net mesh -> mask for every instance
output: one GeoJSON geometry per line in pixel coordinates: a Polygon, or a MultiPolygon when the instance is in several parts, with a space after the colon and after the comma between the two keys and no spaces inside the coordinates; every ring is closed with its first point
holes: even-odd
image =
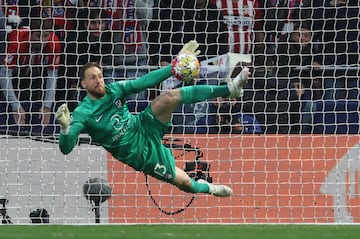
{"type": "MultiPolygon", "coordinates": [[[[15,1],[3,0],[0,17],[0,158],[0,206],[3,223],[31,223],[30,214],[38,209],[46,209],[51,223],[69,224],[112,223],[360,223],[359,206],[359,30],[359,1],[267,1],[247,0],[233,1],[211,0],[208,5],[199,0],[196,8],[193,1],[90,1],[15,1]],[[78,144],[69,155],[63,156],[58,147],[59,126],[54,118],[54,113],[60,104],[67,103],[71,112],[86,93],[82,88],[79,78],[81,66],[90,61],[102,63],[106,83],[140,77],[170,61],[187,41],[196,39],[200,44],[201,73],[195,84],[221,85],[244,66],[251,66],[251,76],[241,99],[210,99],[204,102],[178,106],[173,115],[172,126],[162,142],[174,152],[176,165],[195,177],[230,186],[235,194],[229,198],[217,198],[211,195],[185,193],[173,186],[143,175],[118,161],[84,134],[80,135],[78,144]],[[101,178],[112,188],[111,197],[98,205],[84,196],[83,186],[90,178],[101,178]],[[18,115],[19,106],[25,111],[18,115]]],[[[131,112],[139,113],[158,95],[169,89],[184,86],[184,83],[171,77],[160,85],[130,96],[127,101],[131,112]]]]}

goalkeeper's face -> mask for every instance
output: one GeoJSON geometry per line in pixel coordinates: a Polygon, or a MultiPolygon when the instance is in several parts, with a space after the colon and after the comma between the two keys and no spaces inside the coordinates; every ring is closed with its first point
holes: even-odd
{"type": "Polygon", "coordinates": [[[101,70],[97,67],[93,66],[94,67],[89,67],[84,73],[84,77],[81,82],[82,86],[87,92],[90,97],[94,99],[98,99],[102,98],[105,94],[105,84],[103,74],[101,70]]]}

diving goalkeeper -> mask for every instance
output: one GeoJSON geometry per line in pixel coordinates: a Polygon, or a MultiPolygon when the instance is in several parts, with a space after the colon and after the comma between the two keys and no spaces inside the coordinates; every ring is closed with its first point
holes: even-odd
{"type": "MultiPolygon", "coordinates": [[[[247,81],[250,69],[244,68],[236,78],[229,80],[227,85],[218,86],[196,85],[170,90],[156,97],[144,111],[136,115],[130,114],[125,100],[128,95],[142,91],[150,87],[154,87],[171,76],[171,65],[151,72],[139,79],[120,81],[105,85],[101,66],[91,62],[84,65],[80,72],[81,86],[86,90],[87,95],[74,110],[70,121],[70,113],[66,104],[61,105],[56,112],[56,118],[60,125],[59,147],[62,153],[66,154],[70,153],[76,144],[80,133],[84,130],[91,136],[94,141],[104,147],[113,157],[139,171],[176,186],[183,191],[191,193],[206,193],[221,197],[231,196],[233,192],[228,186],[209,183],[201,179],[195,181],[183,170],[175,166],[175,160],[171,150],[162,144],[162,138],[169,128],[172,114],[178,104],[187,103],[193,103],[216,97],[240,97],[243,93],[242,87],[247,81]]],[[[200,54],[197,41],[190,41],[184,45],[180,53],[200,54]]]]}

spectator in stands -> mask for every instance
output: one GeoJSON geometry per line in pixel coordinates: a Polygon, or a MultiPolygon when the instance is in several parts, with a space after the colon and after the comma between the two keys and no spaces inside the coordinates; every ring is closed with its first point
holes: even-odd
{"type": "MultiPolygon", "coordinates": [[[[111,30],[108,39],[111,40],[112,44],[108,49],[111,54],[104,55],[102,59],[102,64],[106,81],[108,83],[114,80],[133,79],[140,77],[148,72],[147,66],[147,57],[146,30],[148,22],[151,21],[153,9],[153,2],[144,0],[130,1],[117,0],[113,1],[99,0],[87,0],[81,1],[73,0],[69,3],[78,8],[94,8],[101,7],[106,14],[106,29],[111,30]]],[[[142,100],[147,98],[147,92],[145,91],[128,97],[142,100]]]]}
{"type": "Polygon", "coordinates": [[[75,17],[75,8],[72,8],[70,3],[74,0],[67,1],[65,0],[48,1],[50,0],[19,0],[13,1],[5,0],[1,0],[3,7],[3,11],[7,18],[7,25],[8,31],[15,29],[22,26],[29,26],[29,21],[31,17],[36,16],[40,16],[44,18],[49,18],[53,20],[54,32],[58,35],[59,39],[63,40],[65,36],[65,30],[73,30],[70,19],[75,17]]]}
{"type": "MultiPolygon", "coordinates": [[[[106,13],[99,8],[84,8],[79,10],[74,25],[78,31],[69,33],[66,39],[67,44],[65,50],[66,48],[66,64],[71,66],[80,67],[88,62],[96,62],[101,65],[103,53],[109,52],[108,48],[111,47],[111,42],[108,40],[110,36],[110,32],[106,30],[106,13]]],[[[72,74],[77,78],[78,77],[78,73],[77,69],[74,73],[73,69],[69,69],[67,73],[72,74]]]]}
{"type": "Polygon", "coordinates": [[[278,41],[281,41],[290,35],[294,30],[296,25],[297,25],[305,20],[309,20],[311,16],[308,6],[310,0],[264,0],[264,16],[265,42],[264,46],[263,51],[266,55],[266,65],[271,66],[275,65],[274,59],[276,52],[276,45],[278,41]]]}
{"type": "Polygon", "coordinates": [[[231,1],[215,0],[211,0],[221,10],[225,20],[227,31],[228,36],[227,41],[229,48],[229,52],[247,54],[253,52],[253,41],[259,42],[263,41],[264,36],[263,25],[263,15],[262,4],[261,0],[249,0],[231,1]]]}
{"type": "MultiPolygon", "coordinates": [[[[132,0],[126,1],[114,1],[113,4],[119,4],[120,7],[112,7],[107,6],[108,12],[111,13],[111,24],[113,44],[112,55],[104,58],[104,77],[108,79],[116,79],[120,80],[127,79],[135,79],[148,73],[147,63],[148,63],[147,29],[149,23],[152,18],[154,4],[152,0],[132,0]]],[[[148,90],[129,96],[130,99],[143,100],[147,100],[148,96],[148,90]]],[[[109,4],[107,0],[105,4],[109,4]]]]}
{"type": "Polygon", "coordinates": [[[247,114],[241,113],[241,104],[235,99],[221,97],[217,97],[215,101],[211,102],[205,116],[200,119],[197,123],[196,129],[196,133],[224,134],[228,134],[230,133],[234,134],[243,133],[261,133],[261,127],[257,123],[255,118],[247,114]]]}
{"type": "Polygon", "coordinates": [[[279,54],[276,55],[284,59],[285,60],[279,60],[278,64],[280,67],[285,65],[288,58],[288,63],[290,67],[286,66],[281,70],[280,68],[278,72],[282,71],[284,77],[287,71],[286,68],[290,70],[289,75],[295,77],[291,79],[291,86],[296,88],[300,103],[300,121],[301,125],[300,132],[305,133],[311,133],[314,120],[314,114],[316,110],[316,100],[320,100],[321,84],[318,74],[316,74],[319,64],[314,57],[316,50],[314,47],[310,21],[304,21],[298,23],[295,27],[294,31],[290,36],[290,45],[279,47],[279,54]]]}
{"type": "Polygon", "coordinates": [[[76,8],[70,3],[74,0],[57,0],[53,1],[45,0],[31,0],[30,4],[33,12],[36,7],[38,12],[36,14],[44,18],[48,18],[53,19],[54,23],[54,31],[62,42],[65,39],[66,33],[68,31],[74,30],[73,20],[76,16],[76,8]]]}
{"type": "Polygon", "coordinates": [[[308,10],[304,5],[304,0],[264,0],[264,27],[268,35],[267,40],[270,40],[272,42],[276,42],[277,39],[283,37],[288,34],[293,32],[295,30],[295,26],[299,24],[302,20],[307,19],[311,16],[308,10]]]}
{"type": "Polygon", "coordinates": [[[160,8],[159,15],[154,18],[150,25],[149,30],[150,33],[148,43],[149,41],[150,65],[167,65],[171,60],[179,51],[184,43],[192,39],[196,39],[200,46],[201,54],[198,58],[200,61],[226,53],[228,49],[226,42],[226,31],[222,13],[215,5],[206,0],[187,0],[179,2],[165,1],[160,1],[160,8]]]}
{"type": "Polygon", "coordinates": [[[73,24],[78,31],[69,32],[66,37],[65,54],[65,63],[67,67],[64,70],[66,85],[65,89],[66,91],[66,98],[70,101],[69,106],[71,110],[76,106],[81,97],[78,91],[80,87],[78,80],[79,71],[82,66],[88,62],[96,62],[101,65],[104,57],[110,54],[111,47],[112,47],[110,31],[106,29],[106,13],[98,7],[82,8],[77,13],[77,17],[73,24]]]}
{"type": "Polygon", "coordinates": [[[275,46],[276,51],[274,55],[274,65],[269,73],[265,73],[263,77],[255,75],[256,79],[253,83],[254,90],[250,91],[245,90],[244,95],[244,112],[254,112],[257,118],[264,128],[264,132],[269,133],[296,133],[300,132],[307,133],[311,132],[311,126],[313,122],[313,113],[316,109],[314,100],[318,99],[313,94],[317,91],[316,87],[320,84],[316,84],[317,80],[311,73],[312,66],[319,66],[314,60],[314,52],[313,48],[311,27],[309,22],[304,21],[296,24],[292,32],[279,37],[279,41],[275,46]]]}
{"type": "Polygon", "coordinates": [[[22,104],[23,101],[31,101],[29,102],[41,101],[42,103],[39,116],[44,127],[49,124],[55,98],[56,81],[58,76],[58,68],[60,61],[61,46],[58,38],[54,33],[51,19],[41,20],[38,18],[31,19],[30,28],[22,28],[13,31],[8,34],[7,54],[0,67],[0,85],[6,98],[14,112],[13,116],[16,123],[20,125],[25,124],[26,118],[26,114],[22,104]],[[14,82],[17,89],[13,88],[13,80],[14,82]]]}
{"type": "MultiPolygon", "coordinates": [[[[149,27],[149,42],[150,65],[163,66],[168,65],[173,57],[179,52],[184,43],[192,39],[196,39],[199,44],[200,55],[197,57],[200,61],[215,57],[222,54],[226,53],[228,49],[226,42],[226,32],[221,11],[207,0],[187,0],[183,1],[160,1],[160,9],[158,14],[151,23],[149,27]]],[[[182,106],[178,106],[174,113],[173,122],[175,132],[180,133],[192,133],[197,122],[205,112],[206,102],[197,102],[199,103],[182,106]]],[[[181,82],[178,84],[167,84],[174,88],[182,84],[181,82]]],[[[164,83],[168,83],[168,80],[162,83],[164,91],[169,88],[164,87],[164,83]]]]}
{"type": "Polygon", "coordinates": [[[278,76],[285,77],[289,77],[291,73],[297,71],[304,70],[313,66],[313,65],[318,66],[320,65],[315,61],[314,57],[315,51],[313,43],[313,38],[311,30],[311,23],[307,21],[304,21],[295,25],[293,32],[282,35],[276,45],[275,64],[272,68],[273,74],[278,76]]]}
{"type": "Polygon", "coordinates": [[[223,1],[221,0],[211,0],[216,3],[217,7],[222,10],[227,28],[228,37],[229,51],[234,53],[249,54],[253,54],[253,59],[254,69],[252,72],[254,76],[244,88],[244,95],[242,99],[243,104],[242,109],[249,113],[254,113],[263,126],[266,119],[264,112],[266,109],[269,102],[265,101],[265,97],[268,92],[263,89],[267,86],[267,78],[269,73],[268,69],[269,69],[268,65],[271,65],[271,58],[267,54],[266,50],[264,24],[264,2],[260,0],[223,1]]]}
{"type": "Polygon", "coordinates": [[[243,109],[244,113],[253,113],[262,127],[262,132],[270,134],[285,134],[294,133],[295,128],[291,126],[299,127],[298,113],[299,111],[299,99],[293,86],[289,82],[287,85],[288,88],[284,88],[276,83],[275,77],[269,78],[260,79],[262,83],[264,83],[266,88],[263,90],[259,90],[255,89],[252,99],[244,98],[244,105],[243,109]],[[297,115],[293,113],[297,111],[297,115]]]}
{"type": "Polygon", "coordinates": [[[313,24],[316,39],[319,43],[319,52],[317,60],[324,70],[323,74],[325,74],[323,81],[324,91],[323,100],[354,99],[358,99],[359,95],[359,75],[360,55],[359,33],[360,17],[360,5],[359,1],[351,0],[326,0],[324,1],[313,1],[312,6],[314,10],[313,15],[313,24]]]}

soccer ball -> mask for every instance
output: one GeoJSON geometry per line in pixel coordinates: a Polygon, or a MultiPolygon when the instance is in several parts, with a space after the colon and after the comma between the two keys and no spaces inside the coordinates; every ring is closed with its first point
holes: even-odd
{"type": "Polygon", "coordinates": [[[179,54],[173,59],[172,64],[172,73],[178,80],[186,82],[190,82],[194,80],[194,78],[200,77],[199,76],[200,70],[200,63],[196,56],[192,54],[179,54]]]}

